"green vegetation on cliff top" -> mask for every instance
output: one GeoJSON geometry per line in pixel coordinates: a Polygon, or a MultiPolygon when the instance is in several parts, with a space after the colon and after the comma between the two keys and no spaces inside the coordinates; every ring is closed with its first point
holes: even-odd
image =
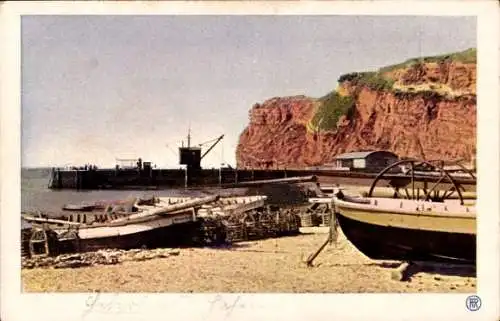
{"type": "Polygon", "coordinates": [[[390,72],[402,68],[406,68],[418,63],[440,63],[448,61],[453,61],[465,63],[477,63],[477,48],[469,48],[469,49],[459,52],[440,55],[415,58],[409,59],[402,63],[388,66],[379,69],[379,72],[382,73],[390,72]]]}
{"type": "Polygon", "coordinates": [[[390,90],[393,88],[395,81],[384,76],[384,74],[402,68],[407,68],[419,63],[440,63],[448,61],[458,61],[464,63],[476,63],[477,50],[475,48],[471,48],[464,51],[441,55],[416,58],[410,59],[402,63],[384,67],[375,72],[355,72],[342,75],[339,77],[338,82],[341,83],[345,81],[349,81],[355,85],[363,85],[375,90],[390,90]]]}
{"type": "MultiPolygon", "coordinates": [[[[416,92],[405,92],[398,88],[394,88],[395,81],[383,76],[383,74],[389,72],[402,68],[407,68],[418,63],[440,63],[448,61],[458,61],[464,63],[476,63],[476,57],[477,51],[474,47],[464,51],[448,54],[410,59],[402,63],[381,68],[375,72],[355,72],[341,75],[338,80],[339,84],[345,81],[350,81],[353,85],[361,85],[379,91],[392,91],[397,95],[420,95],[428,98],[437,96],[444,97],[442,93],[434,90],[427,90],[416,92]]],[[[355,108],[355,98],[351,96],[342,96],[334,90],[323,97],[319,98],[319,105],[313,117],[307,125],[308,131],[313,132],[320,130],[336,130],[338,121],[342,115],[346,115],[348,119],[351,118],[355,108]]]]}

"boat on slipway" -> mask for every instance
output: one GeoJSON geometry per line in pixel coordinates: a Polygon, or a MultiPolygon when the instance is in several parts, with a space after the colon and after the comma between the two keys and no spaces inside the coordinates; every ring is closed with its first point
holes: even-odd
{"type": "Polygon", "coordinates": [[[361,252],[373,260],[429,261],[462,264],[474,264],[476,260],[476,207],[475,197],[467,198],[461,186],[443,169],[439,174],[439,180],[432,184],[416,184],[411,169],[416,168],[414,160],[407,160],[392,165],[383,170],[373,183],[366,195],[355,195],[344,192],[337,187],[332,195],[309,199],[310,203],[326,203],[333,207],[336,221],[347,239],[361,252]],[[393,166],[397,166],[405,162],[409,163],[408,186],[390,185],[394,193],[385,193],[385,197],[375,197],[377,183],[384,180],[383,174],[389,172],[393,166]]]}
{"type": "Polygon", "coordinates": [[[419,201],[402,199],[349,197],[337,195],[334,199],[336,218],[341,229],[348,240],[360,251],[371,259],[380,260],[429,261],[472,264],[476,262],[476,210],[475,205],[462,205],[456,202],[435,203],[428,201],[419,201]]]}

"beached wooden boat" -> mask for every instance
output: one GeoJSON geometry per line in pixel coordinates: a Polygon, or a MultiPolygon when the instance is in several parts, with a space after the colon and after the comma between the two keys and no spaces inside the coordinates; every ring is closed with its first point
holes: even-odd
{"type": "MultiPolygon", "coordinates": [[[[38,221],[45,223],[51,223],[57,225],[64,224],[66,221],[87,224],[105,223],[116,219],[123,218],[135,213],[139,207],[145,209],[147,205],[153,205],[157,207],[167,206],[194,200],[202,198],[198,197],[171,196],[173,197],[152,197],[144,199],[135,199],[93,202],[88,204],[81,204],[65,205],[62,212],[54,213],[50,214],[46,213],[44,219],[38,221]],[[50,222],[45,219],[48,215],[51,218],[50,222]],[[87,210],[90,206],[93,210],[87,210]],[[71,208],[71,210],[64,209],[71,208]]],[[[197,210],[197,215],[200,216],[211,214],[227,215],[234,211],[245,211],[264,206],[268,196],[260,195],[254,196],[228,196],[220,197],[219,200],[204,205],[197,210]]],[[[41,216],[25,213],[29,217],[39,219],[41,216]]]]}
{"type": "Polygon", "coordinates": [[[154,204],[141,205],[135,204],[133,212],[110,215],[104,215],[108,218],[102,222],[81,223],[48,218],[36,217],[24,215],[23,219],[33,224],[45,227],[38,229],[38,238],[43,244],[47,238],[46,230],[50,229],[57,236],[58,251],[64,252],[83,251],[89,251],[104,248],[124,248],[155,247],[175,243],[185,243],[196,238],[198,219],[198,212],[202,209],[234,210],[240,207],[244,211],[263,206],[266,198],[265,196],[219,198],[219,196],[209,196],[194,198],[158,198],[154,204]]]}
{"type": "Polygon", "coordinates": [[[456,200],[449,200],[439,203],[424,201],[401,199],[350,197],[337,193],[334,199],[338,224],[349,241],[360,251],[371,259],[380,260],[427,261],[462,263],[476,263],[476,210],[474,205],[462,205],[456,200]]]}
{"type": "Polygon", "coordinates": [[[73,222],[67,222],[45,218],[23,216],[23,219],[33,224],[43,225],[34,234],[33,240],[37,238],[40,244],[44,244],[48,242],[47,230],[57,238],[56,247],[53,251],[61,252],[90,251],[102,248],[136,248],[144,246],[149,247],[158,246],[168,243],[173,238],[180,237],[190,231],[189,224],[197,222],[194,208],[217,200],[219,196],[209,196],[167,206],[145,205],[136,205],[133,213],[101,223],[94,223],[88,224],[73,222]],[[176,228],[172,228],[175,224],[176,228]]]}

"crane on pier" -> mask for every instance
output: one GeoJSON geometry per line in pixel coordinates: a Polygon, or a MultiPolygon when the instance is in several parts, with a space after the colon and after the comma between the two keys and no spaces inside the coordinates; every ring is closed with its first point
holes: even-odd
{"type": "Polygon", "coordinates": [[[214,139],[198,144],[198,145],[200,148],[205,145],[209,143],[214,142],[201,156],[200,160],[202,160],[217,144],[223,139],[224,135],[223,133],[222,135],[214,139]]]}
{"type": "Polygon", "coordinates": [[[191,138],[189,131],[188,138],[188,143],[187,148],[183,146],[179,148],[180,158],[180,165],[187,165],[188,169],[201,169],[201,160],[224,138],[224,134],[216,138],[199,144],[195,147],[190,145],[191,138]],[[210,143],[213,143],[202,155],[201,150],[202,146],[210,143]]]}

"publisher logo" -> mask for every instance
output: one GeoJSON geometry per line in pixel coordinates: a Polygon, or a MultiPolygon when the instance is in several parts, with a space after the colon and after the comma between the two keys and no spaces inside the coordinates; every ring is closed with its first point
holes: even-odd
{"type": "Polygon", "coordinates": [[[472,296],[467,297],[466,302],[466,306],[469,311],[478,311],[481,307],[481,300],[478,296],[474,295],[470,295],[472,296]]]}

